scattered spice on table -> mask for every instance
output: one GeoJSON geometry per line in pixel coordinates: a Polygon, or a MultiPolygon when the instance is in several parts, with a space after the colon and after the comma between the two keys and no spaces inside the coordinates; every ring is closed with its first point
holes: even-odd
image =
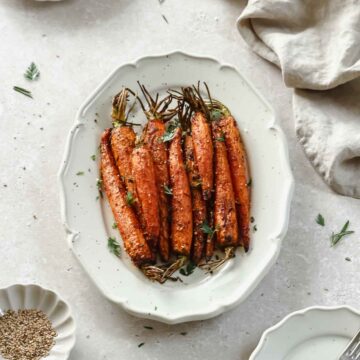
{"type": "Polygon", "coordinates": [[[0,353],[6,360],[38,360],[47,356],[54,345],[57,334],[45,313],[39,310],[31,309],[27,309],[18,311],[8,310],[0,319],[0,353]]]}

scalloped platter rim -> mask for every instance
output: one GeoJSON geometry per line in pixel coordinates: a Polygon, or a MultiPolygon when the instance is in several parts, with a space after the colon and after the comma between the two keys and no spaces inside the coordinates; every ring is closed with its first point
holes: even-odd
{"type": "MultiPolygon", "coordinates": [[[[254,289],[269,270],[277,258],[283,238],[287,230],[290,205],[293,191],[293,179],[290,168],[286,138],[277,123],[272,108],[242,75],[232,66],[223,64],[209,57],[191,55],[176,51],[169,54],[143,57],[134,62],[120,66],[95,90],[79,109],[74,125],[70,132],[63,161],[59,173],[60,194],[62,219],[68,236],[68,244],[86,271],[105,297],[121,306],[130,313],[140,317],[152,319],[171,324],[210,318],[232,308],[244,300],[254,289]],[[97,198],[96,180],[98,176],[98,142],[103,129],[111,126],[110,113],[112,96],[124,86],[136,89],[138,80],[145,84],[151,92],[159,92],[162,96],[168,87],[176,88],[194,83],[199,80],[207,82],[214,97],[224,102],[231,110],[238,122],[248,151],[253,184],[253,198],[252,211],[258,231],[252,233],[252,250],[246,255],[239,249],[236,258],[230,261],[215,275],[205,275],[197,269],[193,275],[183,279],[183,283],[167,283],[163,285],[149,282],[131,263],[123,250],[120,261],[105,248],[108,236],[120,236],[111,227],[113,219],[106,200],[97,198]],[[92,154],[97,158],[93,162],[92,154]]],[[[144,121],[139,109],[135,109],[136,122],[144,121]]]]}

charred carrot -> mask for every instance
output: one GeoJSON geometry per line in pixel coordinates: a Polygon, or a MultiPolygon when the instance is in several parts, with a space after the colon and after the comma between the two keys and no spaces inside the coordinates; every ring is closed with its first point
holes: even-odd
{"type": "Polygon", "coordinates": [[[191,135],[185,135],[185,151],[186,167],[188,174],[189,181],[191,189],[192,204],[193,218],[193,237],[192,260],[197,264],[202,258],[204,246],[205,245],[206,235],[203,231],[202,225],[206,222],[206,203],[202,196],[200,179],[196,165],[194,159],[194,149],[193,140],[191,135]]]}
{"type": "Polygon", "coordinates": [[[162,140],[165,132],[165,125],[161,119],[153,119],[153,120],[149,120],[146,126],[145,131],[144,141],[147,145],[152,155],[154,166],[157,186],[159,197],[160,232],[159,237],[159,242],[158,246],[161,258],[165,261],[169,261],[170,251],[169,241],[170,237],[169,216],[169,208],[168,197],[165,191],[170,188],[168,163],[167,146],[162,140]]]}
{"type": "Polygon", "coordinates": [[[101,161],[100,168],[103,182],[103,186],[108,199],[124,244],[126,251],[135,265],[139,267],[145,264],[154,263],[154,257],[142,233],[140,225],[132,208],[126,201],[126,192],[125,187],[121,180],[111,149],[110,143],[111,129],[106,129],[102,135],[100,148],[101,156],[101,161]]]}
{"type": "Polygon", "coordinates": [[[190,255],[191,249],[193,228],[192,209],[191,196],[189,183],[185,167],[181,141],[182,143],[181,129],[179,128],[175,131],[175,135],[170,144],[169,149],[169,169],[172,192],[172,199],[171,203],[172,207],[172,218],[171,227],[172,247],[174,252],[179,255],[182,255],[188,258],[190,255]]]}
{"type": "Polygon", "coordinates": [[[227,157],[227,151],[225,143],[223,139],[223,134],[221,129],[217,122],[213,120],[212,125],[214,139],[215,155],[215,192],[214,215],[214,221],[216,232],[216,243],[220,248],[231,247],[235,247],[238,243],[238,227],[234,194],[231,176],[230,169],[227,157]]]}
{"type": "Polygon", "coordinates": [[[213,146],[212,142],[211,129],[209,124],[204,114],[200,112],[196,112],[193,116],[191,120],[191,131],[193,140],[194,148],[194,152],[195,158],[201,181],[201,185],[204,199],[206,200],[210,199],[213,188],[213,146]]]}
{"type": "Polygon", "coordinates": [[[240,240],[246,252],[249,250],[250,237],[249,235],[250,213],[251,191],[247,157],[245,147],[242,141],[240,133],[235,121],[231,115],[225,115],[219,122],[225,139],[225,143],[227,148],[229,161],[236,204],[240,233],[240,240]]]}
{"type": "Polygon", "coordinates": [[[145,237],[149,244],[151,249],[155,250],[157,246],[158,240],[160,233],[159,201],[158,190],[156,184],[155,170],[154,165],[150,151],[146,145],[142,145],[133,149],[132,158],[132,175],[135,182],[136,191],[140,212],[144,222],[144,229],[145,237]]]}

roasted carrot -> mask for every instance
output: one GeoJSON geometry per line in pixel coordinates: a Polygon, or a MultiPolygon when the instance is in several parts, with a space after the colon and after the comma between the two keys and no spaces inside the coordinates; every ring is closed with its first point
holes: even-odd
{"type": "Polygon", "coordinates": [[[100,167],[103,183],[103,187],[107,196],[125,247],[126,251],[135,265],[139,267],[145,264],[154,263],[154,257],[152,252],[147,244],[136,216],[132,208],[126,201],[126,189],[120,177],[111,149],[110,143],[111,129],[106,129],[102,135],[100,147],[101,157],[100,167]]]}
{"type": "Polygon", "coordinates": [[[135,196],[136,193],[134,181],[132,176],[131,155],[135,147],[136,134],[132,128],[128,126],[118,126],[112,130],[111,137],[111,146],[114,157],[121,176],[126,186],[127,190],[135,196]]]}
{"type": "Polygon", "coordinates": [[[231,173],[236,205],[240,234],[240,240],[245,250],[248,251],[249,249],[250,238],[249,233],[250,215],[251,189],[249,181],[250,180],[248,166],[246,151],[239,130],[233,117],[229,114],[221,118],[219,122],[222,131],[224,135],[226,147],[227,147],[228,157],[231,173]]]}
{"type": "Polygon", "coordinates": [[[169,175],[168,162],[167,145],[161,140],[165,132],[165,125],[161,119],[154,119],[153,120],[149,120],[146,126],[145,131],[144,141],[150,150],[153,160],[155,172],[157,189],[158,189],[159,199],[160,230],[158,249],[162,260],[169,261],[170,251],[169,241],[170,237],[169,216],[169,204],[168,197],[165,191],[169,189],[169,175]]]}
{"type": "Polygon", "coordinates": [[[211,193],[213,189],[213,148],[211,132],[211,128],[205,116],[202,112],[195,112],[191,120],[191,131],[193,140],[194,148],[194,152],[196,164],[198,169],[201,181],[201,185],[204,199],[207,200],[211,198],[211,193]]]}
{"type": "Polygon", "coordinates": [[[169,149],[169,167],[170,179],[172,190],[172,199],[171,203],[172,207],[172,217],[171,228],[172,246],[173,250],[176,254],[188,257],[190,256],[192,241],[193,225],[191,196],[189,183],[184,163],[182,147],[182,132],[180,128],[175,131],[175,135],[170,144],[169,149]]]}
{"type": "Polygon", "coordinates": [[[156,184],[155,169],[152,157],[150,151],[147,146],[143,144],[134,149],[132,155],[132,173],[135,183],[137,198],[141,215],[144,221],[144,229],[145,237],[149,244],[152,250],[156,249],[160,233],[159,201],[158,190],[156,184]]]}
{"type": "Polygon", "coordinates": [[[212,127],[214,140],[215,154],[215,192],[214,215],[214,222],[216,233],[216,245],[221,248],[234,247],[238,245],[238,226],[236,212],[235,200],[230,169],[227,157],[227,151],[222,131],[217,121],[212,121],[212,127]]]}
{"type": "Polygon", "coordinates": [[[187,134],[185,137],[185,153],[186,165],[191,191],[193,219],[193,236],[192,259],[197,265],[202,258],[206,238],[206,235],[203,231],[202,227],[206,220],[206,203],[202,196],[200,179],[197,167],[194,158],[194,148],[192,136],[187,134]]]}

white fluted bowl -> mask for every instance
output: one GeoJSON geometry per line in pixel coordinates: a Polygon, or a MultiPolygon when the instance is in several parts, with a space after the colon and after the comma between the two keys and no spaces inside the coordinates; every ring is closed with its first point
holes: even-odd
{"type": "Polygon", "coordinates": [[[49,318],[57,334],[55,340],[55,344],[46,358],[48,360],[64,360],[68,359],[70,353],[75,343],[75,323],[71,313],[69,305],[64,301],[54,292],[43,288],[37,285],[14,285],[6,288],[0,289],[0,309],[4,311],[11,310],[16,311],[20,309],[35,309],[43,311],[49,318]]]}

